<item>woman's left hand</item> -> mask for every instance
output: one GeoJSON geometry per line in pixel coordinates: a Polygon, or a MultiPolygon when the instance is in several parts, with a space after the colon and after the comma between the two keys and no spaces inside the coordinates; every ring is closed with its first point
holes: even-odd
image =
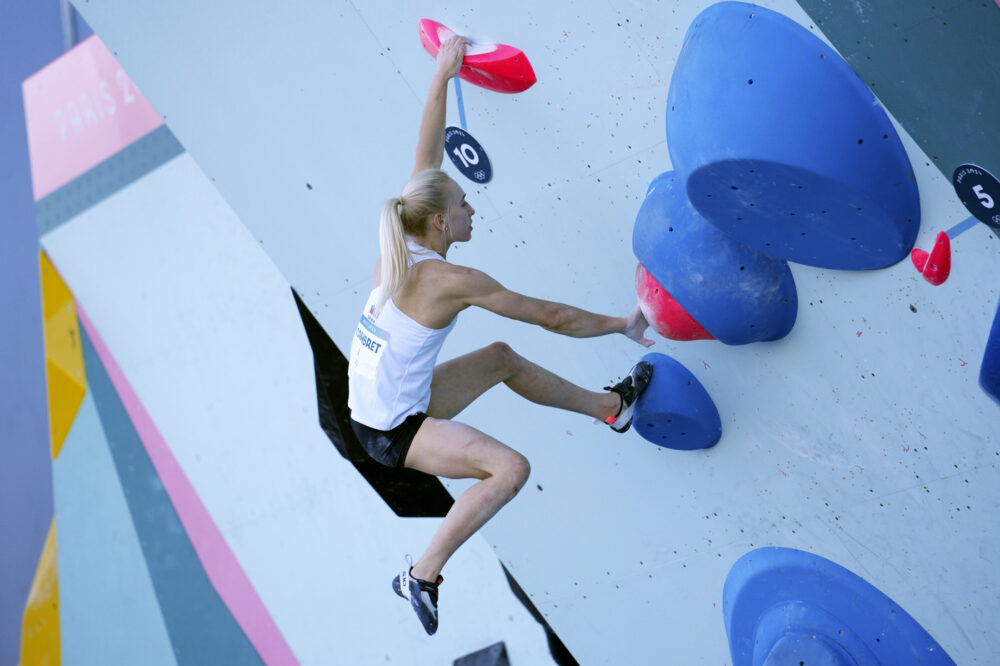
{"type": "Polygon", "coordinates": [[[630,339],[646,347],[653,345],[655,341],[643,336],[649,325],[638,304],[637,304],[626,318],[626,325],[620,332],[630,339]]]}

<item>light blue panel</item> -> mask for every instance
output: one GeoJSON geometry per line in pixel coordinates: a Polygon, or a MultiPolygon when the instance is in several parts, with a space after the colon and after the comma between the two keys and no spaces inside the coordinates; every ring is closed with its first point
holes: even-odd
{"type": "Polygon", "coordinates": [[[85,664],[176,664],[172,648],[145,561],[92,395],[88,390],[61,452],[53,466],[58,547],[61,634],[63,663],[68,665],[85,664]]]}

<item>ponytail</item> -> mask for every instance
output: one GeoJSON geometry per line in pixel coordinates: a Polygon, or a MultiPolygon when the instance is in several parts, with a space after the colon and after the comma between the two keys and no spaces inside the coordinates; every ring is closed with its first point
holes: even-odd
{"type": "Polygon", "coordinates": [[[447,215],[451,194],[448,184],[453,181],[441,169],[427,169],[414,175],[404,187],[401,196],[388,199],[384,202],[380,220],[380,237],[381,269],[380,276],[381,292],[378,304],[379,309],[405,282],[411,259],[406,236],[422,237],[426,234],[429,217],[437,213],[447,215]]]}
{"type": "Polygon", "coordinates": [[[394,197],[389,199],[384,203],[380,219],[380,241],[381,263],[380,275],[381,291],[378,303],[378,310],[392,296],[405,281],[410,261],[410,254],[408,249],[400,210],[403,206],[403,200],[399,197],[394,197]]]}

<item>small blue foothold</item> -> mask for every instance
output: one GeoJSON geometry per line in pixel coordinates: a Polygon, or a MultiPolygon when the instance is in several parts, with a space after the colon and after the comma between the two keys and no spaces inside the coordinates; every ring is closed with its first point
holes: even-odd
{"type": "Polygon", "coordinates": [[[633,417],[633,425],[638,433],[646,440],[663,447],[680,450],[704,449],[714,446],[721,437],[721,419],[712,399],[704,388],[691,372],[676,360],[663,354],[653,352],[640,359],[653,364],[653,375],[649,385],[639,398],[633,417]]]}

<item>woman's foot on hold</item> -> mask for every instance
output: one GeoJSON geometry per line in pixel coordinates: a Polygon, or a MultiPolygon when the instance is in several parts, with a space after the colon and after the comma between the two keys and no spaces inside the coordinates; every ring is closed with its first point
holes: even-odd
{"type": "Polygon", "coordinates": [[[604,390],[611,391],[619,395],[621,402],[621,407],[617,415],[608,417],[605,422],[616,432],[625,433],[631,426],[634,409],[636,402],[651,380],[653,368],[649,362],[641,361],[634,366],[623,380],[612,386],[605,387],[604,390]]]}

